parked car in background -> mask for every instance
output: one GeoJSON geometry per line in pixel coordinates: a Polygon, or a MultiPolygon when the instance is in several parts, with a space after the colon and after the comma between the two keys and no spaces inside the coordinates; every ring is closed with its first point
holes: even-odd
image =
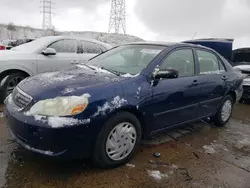
{"type": "Polygon", "coordinates": [[[216,126],[224,126],[231,117],[233,106],[241,97],[243,91],[242,86],[243,78],[240,72],[234,70],[227,60],[210,48],[189,44],[144,43],[143,42],[118,46],[90,60],[67,71],[41,74],[23,80],[6,100],[4,113],[10,129],[10,133],[17,142],[28,150],[49,156],[60,157],[92,157],[97,164],[102,167],[114,167],[125,163],[132,157],[139,145],[141,138],[145,139],[179,125],[209,117],[216,126]]]}
{"type": "Polygon", "coordinates": [[[249,101],[250,99],[250,64],[247,65],[248,64],[243,65],[240,65],[233,67],[239,70],[244,75],[243,88],[244,90],[243,95],[241,99],[241,101],[249,101]]]}
{"type": "Polygon", "coordinates": [[[28,76],[32,76],[36,74],[55,71],[66,69],[72,67],[93,57],[111,48],[111,46],[107,44],[94,40],[88,39],[71,37],[63,36],[50,36],[37,39],[33,41],[13,48],[9,50],[0,51],[0,101],[3,101],[12,91],[19,82],[28,76]]]}
{"type": "Polygon", "coordinates": [[[0,50],[5,50],[5,45],[3,45],[0,41],[0,50]]]}
{"type": "Polygon", "coordinates": [[[16,40],[2,40],[0,43],[0,50],[8,50],[12,48],[13,46],[10,44],[16,40]]]}
{"type": "Polygon", "coordinates": [[[0,46],[0,50],[10,50],[12,48],[20,45],[23,44],[33,41],[35,39],[30,39],[26,38],[28,39],[24,39],[10,40],[5,40],[1,41],[0,46]]]}

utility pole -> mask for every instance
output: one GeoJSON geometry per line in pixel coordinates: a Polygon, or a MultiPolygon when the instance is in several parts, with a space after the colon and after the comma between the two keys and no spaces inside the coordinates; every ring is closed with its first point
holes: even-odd
{"type": "Polygon", "coordinates": [[[108,32],[111,33],[109,32],[121,33],[126,34],[126,7],[125,0],[112,0],[111,5],[111,10],[110,14],[109,27],[108,32]]]}
{"type": "Polygon", "coordinates": [[[41,12],[43,16],[42,27],[44,29],[53,29],[54,27],[52,23],[52,14],[53,16],[52,9],[52,1],[54,0],[41,0],[42,7],[41,5],[42,10],[41,12]]]}

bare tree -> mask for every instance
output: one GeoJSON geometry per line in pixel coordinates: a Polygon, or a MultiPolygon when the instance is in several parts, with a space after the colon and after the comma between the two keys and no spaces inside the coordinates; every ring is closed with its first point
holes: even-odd
{"type": "Polygon", "coordinates": [[[14,32],[17,30],[16,25],[15,27],[14,23],[10,22],[7,26],[6,28],[7,28],[8,35],[9,39],[13,39],[14,32]]]}

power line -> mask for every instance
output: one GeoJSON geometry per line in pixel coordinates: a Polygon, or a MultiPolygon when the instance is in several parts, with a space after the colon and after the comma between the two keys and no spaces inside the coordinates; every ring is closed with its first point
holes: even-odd
{"type": "Polygon", "coordinates": [[[125,0],[112,0],[111,5],[111,10],[110,14],[109,27],[108,32],[111,33],[109,32],[121,33],[126,34],[126,7],[125,0]]]}
{"type": "Polygon", "coordinates": [[[52,14],[53,16],[52,10],[52,6],[53,2],[52,1],[54,0],[41,0],[41,4],[42,4],[41,8],[42,10],[41,12],[43,16],[42,27],[44,29],[53,29],[54,27],[52,23],[52,14]]]}

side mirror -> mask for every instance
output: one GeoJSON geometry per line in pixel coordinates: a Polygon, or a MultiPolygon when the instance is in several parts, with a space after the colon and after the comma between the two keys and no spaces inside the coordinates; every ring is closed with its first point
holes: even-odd
{"type": "Polygon", "coordinates": [[[46,48],[46,49],[42,51],[42,54],[46,56],[52,55],[56,55],[56,53],[57,53],[55,49],[51,48],[46,48]]]}
{"type": "Polygon", "coordinates": [[[175,69],[166,69],[164,70],[160,70],[155,74],[154,78],[157,79],[162,79],[160,78],[165,79],[173,79],[178,78],[179,74],[179,71],[175,69]]]}

